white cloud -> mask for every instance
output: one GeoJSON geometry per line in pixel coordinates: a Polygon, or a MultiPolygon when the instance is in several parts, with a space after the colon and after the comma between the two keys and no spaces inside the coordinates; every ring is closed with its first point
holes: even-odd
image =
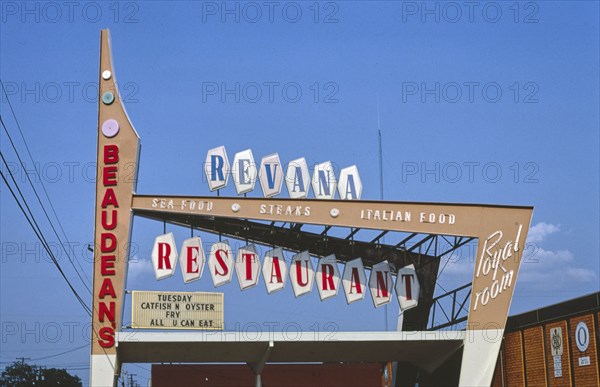
{"type": "MultiPolygon", "coordinates": [[[[565,285],[598,283],[598,275],[596,271],[576,266],[578,262],[574,254],[569,249],[545,250],[542,246],[549,236],[561,232],[560,226],[549,223],[540,222],[530,228],[518,279],[519,283],[545,288],[556,288],[557,284],[565,285]]],[[[463,254],[453,254],[444,271],[451,279],[469,281],[473,273],[474,257],[468,257],[463,254]]],[[[447,261],[443,258],[439,268],[444,266],[447,261]]],[[[469,250],[471,255],[475,254],[473,249],[469,250]]]]}
{"type": "Polygon", "coordinates": [[[140,259],[137,255],[131,259],[129,263],[128,274],[128,279],[135,280],[141,277],[146,277],[150,275],[150,278],[153,278],[154,271],[151,260],[140,259]]]}
{"type": "Polygon", "coordinates": [[[543,222],[540,222],[530,228],[527,239],[527,242],[538,243],[543,242],[546,238],[549,235],[560,231],[560,226],[555,225],[543,222]]]}
{"type": "Polygon", "coordinates": [[[526,284],[531,284],[554,287],[558,284],[576,284],[591,283],[597,281],[597,273],[592,270],[575,266],[577,263],[574,255],[569,249],[557,250],[546,250],[540,245],[546,240],[549,235],[556,233],[560,231],[560,226],[542,222],[540,222],[530,228],[519,276],[519,282],[526,284]]]}

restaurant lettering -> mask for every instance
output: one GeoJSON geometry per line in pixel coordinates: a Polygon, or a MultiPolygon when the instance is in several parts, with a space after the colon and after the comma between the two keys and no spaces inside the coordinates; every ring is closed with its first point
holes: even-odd
{"type": "MultiPolygon", "coordinates": [[[[257,285],[261,276],[268,294],[284,290],[289,281],[296,297],[310,293],[316,285],[321,301],[337,296],[341,289],[344,294],[348,304],[365,299],[365,293],[370,292],[375,308],[389,303],[395,294],[402,311],[418,306],[420,287],[415,268],[412,264],[397,270],[396,281],[392,275],[395,269],[386,260],[372,266],[368,280],[361,257],[347,262],[342,275],[340,275],[339,262],[334,254],[319,258],[315,269],[309,251],[298,252],[289,261],[281,247],[275,247],[267,251],[261,259],[254,244],[243,246],[234,253],[227,239],[212,244],[206,261],[200,237],[195,237],[185,240],[179,253],[172,232],[156,237],[152,252],[152,261],[157,281],[173,276],[178,265],[185,283],[201,279],[205,263],[210,273],[213,285],[217,287],[230,283],[235,273],[240,289],[244,291],[257,285]]],[[[155,305],[160,307],[160,302],[155,305]]]]}

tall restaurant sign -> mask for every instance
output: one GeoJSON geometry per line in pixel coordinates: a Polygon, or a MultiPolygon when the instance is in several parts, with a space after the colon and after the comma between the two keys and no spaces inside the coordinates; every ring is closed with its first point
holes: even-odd
{"type": "MultiPolygon", "coordinates": [[[[263,156],[257,165],[251,149],[241,150],[231,160],[223,146],[208,151],[203,171],[211,191],[224,189],[231,179],[239,196],[260,188],[263,197],[183,196],[145,195],[137,194],[135,185],[138,167],[139,138],[127,116],[118,91],[111,57],[109,32],[102,29],[100,54],[96,197],[95,210],[92,335],[90,381],[91,386],[116,386],[121,364],[117,345],[121,342],[126,276],[133,215],[139,215],[180,224],[191,221],[213,226],[218,221],[231,223],[254,222],[255,227],[273,222],[298,225],[309,224],[322,226],[422,234],[428,237],[451,236],[478,240],[460,374],[460,386],[489,385],[492,379],[533,211],[532,207],[495,205],[368,201],[362,199],[362,186],[356,165],[337,170],[331,161],[316,162],[311,173],[304,158],[295,159],[284,165],[276,153],[263,156]],[[278,198],[285,184],[289,198],[278,198]]],[[[324,302],[343,293],[348,303],[360,302],[369,296],[377,308],[396,299],[402,309],[421,308],[429,304],[418,301],[426,283],[418,278],[420,267],[411,264],[395,267],[384,258],[370,258],[367,276],[366,257],[346,255],[343,260],[334,250],[319,254],[312,250],[294,251],[290,258],[277,237],[268,237],[269,250],[263,253],[252,242],[235,249],[225,240],[204,247],[199,236],[177,241],[174,234],[166,233],[157,237],[151,255],[157,281],[172,277],[178,269],[191,294],[199,280],[210,280],[216,288],[236,282],[242,291],[263,283],[268,294],[292,289],[296,298],[308,294],[316,287],[320,298],[324,302]]],[[[139,301],[139,326],[155,328],[218,329],[223,322],[217,302],[194,301],[202,295],[185,296],[173,294],[168,300],[172,310],[142,309],[154,298],[162,299],[160,294],[148,294],[148,301],[139,301]],[[215,315],[171,314],[177,308],[215,304],[215,315]]],[[[305,234],[297,230],[298,239],[305,234]]]]}
{"type": "Polygon", "coordinates": [[[110,44],[108,30],[103,30],[101,34],[101,47],[99,91],[98,133],[96,195],[94,247],[94,264],[91,361],[92,376],[91,381],[92,385],[112,385],[117,362],[116,347],[116,334],[119,330],[122,322],[124,294],[130,238],[132,212],[130,206],[135,188],[138,163],[139,138],[128,118],[123,106],[118,92],[110,54],[110,44]],[[108,375],[101,378],[97,375],[108,375]]]}

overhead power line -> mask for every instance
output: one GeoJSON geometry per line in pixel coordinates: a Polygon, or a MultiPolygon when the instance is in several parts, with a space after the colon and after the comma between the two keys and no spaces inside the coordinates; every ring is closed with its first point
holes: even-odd
{"type": "Polygon", "coordinates": [[[89,347],[89,344],[84,344],[84,345],[65,351],[55,354],[33,359],[30,360],[32,361],[36,361],[43,360],[56,357],[69,353],[79,350],[86,347],[89,347]]]}
{"type": "MultiPolygon", "coordinates": [[[[77,269],[63,242],[58,235],[42,202],[28,174],[26,172],[27,179],[40,204],[48,222],[60,244],[68,259],[75,272],[81,281],[88,292],[88,293],[93,294],[83,279],[80,272],[77,269]]],[[[0,114],[0,123],[6,134],[10,143],[18,158],[22,168],[25,169],[25,167],[8,131],[4,122],[0,114]]],[[[17,183],[14,178],[6,160],[2,157],[4,164],[12,179],[14,183],[18,189],[17,183]]],[[[25,200],[25,199],[21,193],[21,197],[25,200]]],[[[19,194],[21,191],[19,188],[19,194]]],[[[26,207],[29,209],[29,206],[26,207]]],[[[29,212],[31,213],[31,209],[29,212]]]]}
{"type": "MultiPolygon", "coordinates": [[[[83,274],[75,267],[74,260],[69,253],[52,222],[49,215],[44,206],[38,193],[29,176],[29,174],[25,173],[28,181],[31,186],[38,201],[52,229],[74,270],[88,292],[91,296],[92,293],[88,284],[92,285],[90,281],[85,275],[85,272],[79,263],[77,262],[83,274]],[[84,280],[84,276],[87,282],[84,280]]],[[[37,173],[40,174],[35,167],[35,162],[32,156],[22,131],[19,123],[3,85],[2,81],[0,79],[0,86],[1,86],[6,98],[15,122],[27,151],[37,173]]],[[[40,178],[40,182],[46,197],[65,239],[68,243],[68,239],[48,194],[42,179],[40,178]]],[[[0,114],[0,122],[18,159],[23,170],[25,170],[25,166],[3,120],[0,114]]]]}
{"type": "MultiPolygon", "coordinates": [[[[74,261],[71,257],[64,244],[57,232],[35,188],[29,174],[25,173],[28,181],[33,190],[36,197],[52,229],[68,259],[76,273],[86,289],[90,294],[92,293],[90,289],[84,280],[80,272],[75,266],[74,261]]],[[[0,123],[4,130],[15,153],[16,154],[21,166],[24,171],[25,167],[24,164],[20,156],[4,122],[0,114],[0,123]]],[[[3,163],[5,163],[7,170],[12,176],[12,172],[10,170],[6,161],[3,163]]]]}
{"type": "MultiPolygon", "coordinates": [[[[79,295],[65,274],[48,245],[43,235],[36,227],[37,223],[34,219],[30,219],[14,191],[10,185],[3,172],[0,169],[0,175],[2,179],[12,195],[21,211],[34,232],[36,236],[50,257],[52,261],[59,271],[59,272],[66,282],[78,301],[87,313],[91,316],[91,310],[79,295]]],[[[14,182],[14,176],[12,176],[12,172],[9,170],[11,177],[14,182]]],[[[17,184],[16,188],[20,191],[17,184]]],[[[2,159],[4,162],[4,158],[2,154],[2,159]]],[[[25,200],[25,205],[28,207],[25,200]]]]}

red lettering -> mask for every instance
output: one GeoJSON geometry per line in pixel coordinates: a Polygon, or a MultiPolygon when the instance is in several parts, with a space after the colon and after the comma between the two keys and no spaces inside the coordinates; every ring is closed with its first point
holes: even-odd
{"type": "Polygon", "coordinates": [[[189,273],[197,273],[199,272],[199,268],[197,263],[197,259],[199,250],[199,246],[187,246],[186,257],[186,261],[187,263],[186,268],[186,272],[189,273]],[[194,252],[196,252],[196,255],[194,255],[194,252]],[[196,268],[194,269],[194,263],[196,268]]]}
{"type": "Polygon", "coordinates": [[[330,264],[322,264],[322,270],[321,268],[322,274],[322,290],[335,290],[335,285],[333,279],[334,269],[332,265],[330,264]]]}
{"type": "Polygon", "coordinates": [[[353,294],[352,289],[356,287],[356,293],[358,294],[362,294],[362,290],[358,268],[354,267],[352,268],[351,279],[350,294],[353,294]]]}
{"type": "Polygon", "coordinates": [[[254,262],[255,256],[255,254],[251,253],[244,253],[243,255],[242,253],[242,258],[243,262],[245,260],[246,277],[245,279],[249,281],[253,280],[252,279],[252,262],[254,262]]]}
{"type": "Polygon", "coordinates": [[[106,348],[113,347],[115,343],[114,334],[114,329],[110,327],[102,327],[99,331],[99,345],[104,348],[106,348]]]}
{"type": "Polygon", "coordinates": [[[377,271],[376,273],[377,277],[377,297],[388,297],[388,272],[377,271]],[[380,296],[380,292],[381,290],[381,294],[380,296]]]}
{"type": "Polygon", "coordinates": [[[229,270],[226,264],[225,260],[228,256],[228,254],[226,250],[225,250],[220,249],[215,252],[215,256],[219,264],[223,270],[223,274],[218,271],[218,267],[215,267],[215,273],[216,275],[225,276],[227,275],[229,270]],[[226,258],[223,258],[222,254],[224,254],[226,258]]]}
{"type": "Polygon", "coordinates": [[[105,193],[101,204],[102,208],[106,208],[110,205],[114,206],[115,208],[119,207],[117,199],[115,194],[112,188],[108,188],[105,193]]]}
{"type": "Polygon", "coordinates": [[[272,263],[270,279],[270,283],[273,283],[273,279],[275,276],[277,284],[278,283],[282,283],[283,281],[281,273],[281,269],[279,259],[279,258],[275,256],[273,257],[272,258],[272,263]]]}
{"type": "Polygon", "coordinates": [[[104,276],[110,276],[115,275],[114,265],[115,259],[115,255],[102,255],[101,258],[101,274],[104,276]]]}
{"type": "Polygon", "coordinates": [[[100,302],[99,305],[99,310],[98,314],[100,322],[104,322],[105,318],[106,317],[110,323],[115,321],[115,305],[116,305],[114,301],[111,301],[108,308],[105,302],[100,302]]]}
{"type": "Polygon", "coordinates": [[[158,268],[159,270],[165,268],[169,270],[172,269],[170,260],[171,248],[170,244],[162,242],[161,241],[158,245],[158,268]]]}
{"type": "Polygon", "coordinates": [[[99,298],[102,299],[107,295],[111,296],[113,298],[117,298],[116,295],[112,282],[110,278],[105,278],[103,281],[99,294],[99,298]]]}
{"type": "Polygon", "coordinates": [[[117,179],[116,181],[117,173],[117,166],[105,166],[103,169],[103,185],[106,186],[113,186],[117,185],[117,179]]]}
{"type": "MultiPolygon", "coordinates": [[[[98,307],[98,318],[101,323],[107,320],[114,323],[116,316],[116,303],[112,301],[108,303],[99,302],[98,307]]],[[[99,345],[104,348],[109,348],[115,346],[115,337],[114,328],[110,327],[101,327],[98,333],[99,337],[99,345]]],[[[117,247],[117,239],[115,235],[109,232],[100,234],[100,245],[102,254],[115,251],[117,247]]],[[[110,276],[115,275],[115,255],[101,255],[100,271],[103,276],[110,276]]],[[[106,230],[112,230],[116,228],[117,224],[117,210],[112,210],[109,215],[109,211],[102,211],[101,216],[101,225],[106,230]]],[[[119,149],[117,145],[104,145],[104,164],[114,164],[118,163],[119,159],[118,153],[119,149]]],[[[103,184],[106,186],[113,186],[117,184],[117,166],[105,166],[103,169],[103,184]]],[[[107,295],[114,299],[118,298],[117,297],[111,278],[104,278],[98,296],[99,299],[104,299],[107,295]]],[[[105,210],[108,206],[119,207],[117,198],[112,188],[107,188],[103,196],[101,205],[105,210]]]]}
{"type": "Polygon", "coordinates": [[[309,262],[307,260],[305,265],[306,273],[306,279],[304,282],[302,279],[302,262],[300,261],[296,261],[296,274],[297,280],[299,285],[303,287],[308,285],[309,278],[308,267],[309,262]]]}
{"type": "Polygon", "coordinates": [[[104,146],[104,163],[107,164],[114,164],[118,162],[119,158],[118,154],[119,150],[118,146],[113,144],[109,144],[104,146]]]}
{"type": "Polygon", "coordinates": [[[403,274],[401,279],[405,282],[406,298],[408,300],[412,300],[412,286],[411,282],[415,275],[411,274],[403,274]]]}
{"type": "Polygon", "coordinates": [[[101,214],[102,227],[106,230],[113,230],[117,225],[117,211],[112,209],[111,214],[111,220],[109,224],[108,217],[108,211],[104,210],[103,210],[101,214]]]}
{"type": "Polygon", "coordinates": [[[101,233],[101,252],[104,253],[111,252],[115,250],[117,245],[117,240],[115,235],[111,233],[101,233]]]}

